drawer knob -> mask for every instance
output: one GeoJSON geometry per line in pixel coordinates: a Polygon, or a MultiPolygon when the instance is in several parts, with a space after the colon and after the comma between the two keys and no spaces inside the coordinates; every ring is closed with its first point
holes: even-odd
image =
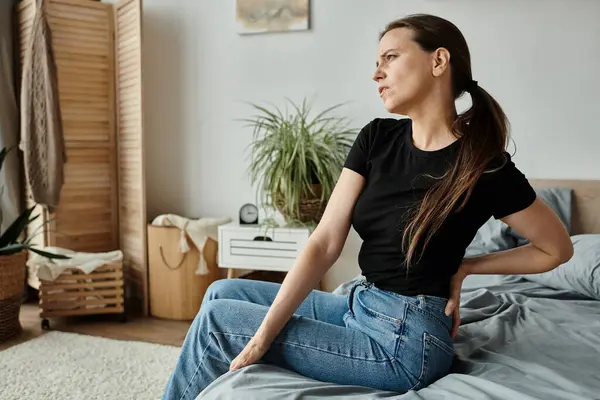
{"type": "Polygon", "coordinates": [[[258,236],[254,237],[253,241],[267,241],[271,242],[273,241],[270,237],[266,236],[258,236]]]}

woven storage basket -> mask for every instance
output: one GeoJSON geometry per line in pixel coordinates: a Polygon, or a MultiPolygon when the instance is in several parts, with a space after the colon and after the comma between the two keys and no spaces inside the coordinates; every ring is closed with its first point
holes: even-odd
{"type": "Polygon", "coordinates": [[[17,335],[22,329],[19,320],[21,302],[25,285],[27,252],[23,251],[15,254],[4,256],[0,256],[0,343],[17,335]]]}
{"type": "Polygon", "coordinates": [[[193,320],[198,312],[207,289],[215,281],[219,279],[222,271],[217,265],[218,243],[209,237],[201,254],[190,239],[186,236],[191,250],[183,254],[179,248],[181,232],[179,228],[168,226],[158,226],[149,224],[148,229],[148,257],[149,279],[150,311],[151,315],[158,318],[187,321],[193,320]],[[200,256],[204,257],[209,272],[205,275],[197,275],[196,271],[200,256]]]}

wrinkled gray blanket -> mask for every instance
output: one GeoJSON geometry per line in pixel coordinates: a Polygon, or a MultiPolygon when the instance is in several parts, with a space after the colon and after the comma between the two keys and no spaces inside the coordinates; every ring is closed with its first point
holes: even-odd
{"type": "Polygon", "coordinates": [[[600,301],[589,299],[571,292],[554,290],[518,277],[482,276],[469,276],[464,284],[461,302],[461,324],[455,346],[457,356],[450,374],[421,391],[401,394],[354,386],[345,386],[316,381],[273,366],[258,364],[225,374],[215,381],[197,398],[203,400],[242,399],[246,400],[336,399],[382,399],[423,400],[444,399],[577,400],[600,399],[600,301]]]}

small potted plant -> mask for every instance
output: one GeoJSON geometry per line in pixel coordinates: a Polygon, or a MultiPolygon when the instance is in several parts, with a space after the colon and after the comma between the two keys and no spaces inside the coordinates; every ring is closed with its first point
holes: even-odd
{"type": "Polygon", "coordinates": [[[349,127],[347,118],[332,115],[333,111],[342,105],[337,104],[325,109],[313,116],[311,114],[311,105],[304,99],[300,105],[286,98],[292,107],[291,112],[287,107],[283,111],[278,107],[269,108],[252,103],[251,106],[259,113],[251,118],[244,119],[253,129],[253,139],[250,145],[251,155],[249,171],[251,183],[255,185],[262,204],[281,213],[287,225],[315,225],[320,220],[358,130],[349,127]]]}
{"type": "MultiPolygon", "coordinates": [[[[40,216],[32,216],[35,206],[26,209],[9,225],[5,231],[0,233],[0,342],[7,340],[17,334],[21,329],[19,321],[19,316],[26,275],[26,269],[27,251],[32,251],[52,259],[66,259],[68,256],[52,254],[35,248],[30,245],[32,237],[24,237],[28,225],[40,216]]],[[[0,172],[9,150],[4,147],[0,152],[0,172]]],[[[3,217],[2,211],[0,208],[0,225],[3,217]]]]}

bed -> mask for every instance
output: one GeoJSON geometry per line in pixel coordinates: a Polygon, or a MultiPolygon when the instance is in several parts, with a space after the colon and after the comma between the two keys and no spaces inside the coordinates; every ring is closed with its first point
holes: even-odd
{"type": "MultiPolygon", "coordinates": [[[[461,326],[455,342],[456,356],[450,374],[426,388],[402,394],[355,386],[346,386],[316,381],[271,365],[257,364],[221,375],[196,398],[206,400],[220,399],[277,400],[332,398],[337,399],[502,399],[521,400],[538,399],[577,400],[600,399],[600,181],[533,180],[532,183],[540,195],[559,215],[569,230],[575,247],[575,254],[572,260],[549,273],[532,276],[470,276],[464,282],[461,298],[461,326]]],[[[490,220],[478,233],[467,253],[478,254],[523,244],[523,239],[501,222],[490,220]]],[[[357,277],[335,289],[343,294],[357,277]]]]}

